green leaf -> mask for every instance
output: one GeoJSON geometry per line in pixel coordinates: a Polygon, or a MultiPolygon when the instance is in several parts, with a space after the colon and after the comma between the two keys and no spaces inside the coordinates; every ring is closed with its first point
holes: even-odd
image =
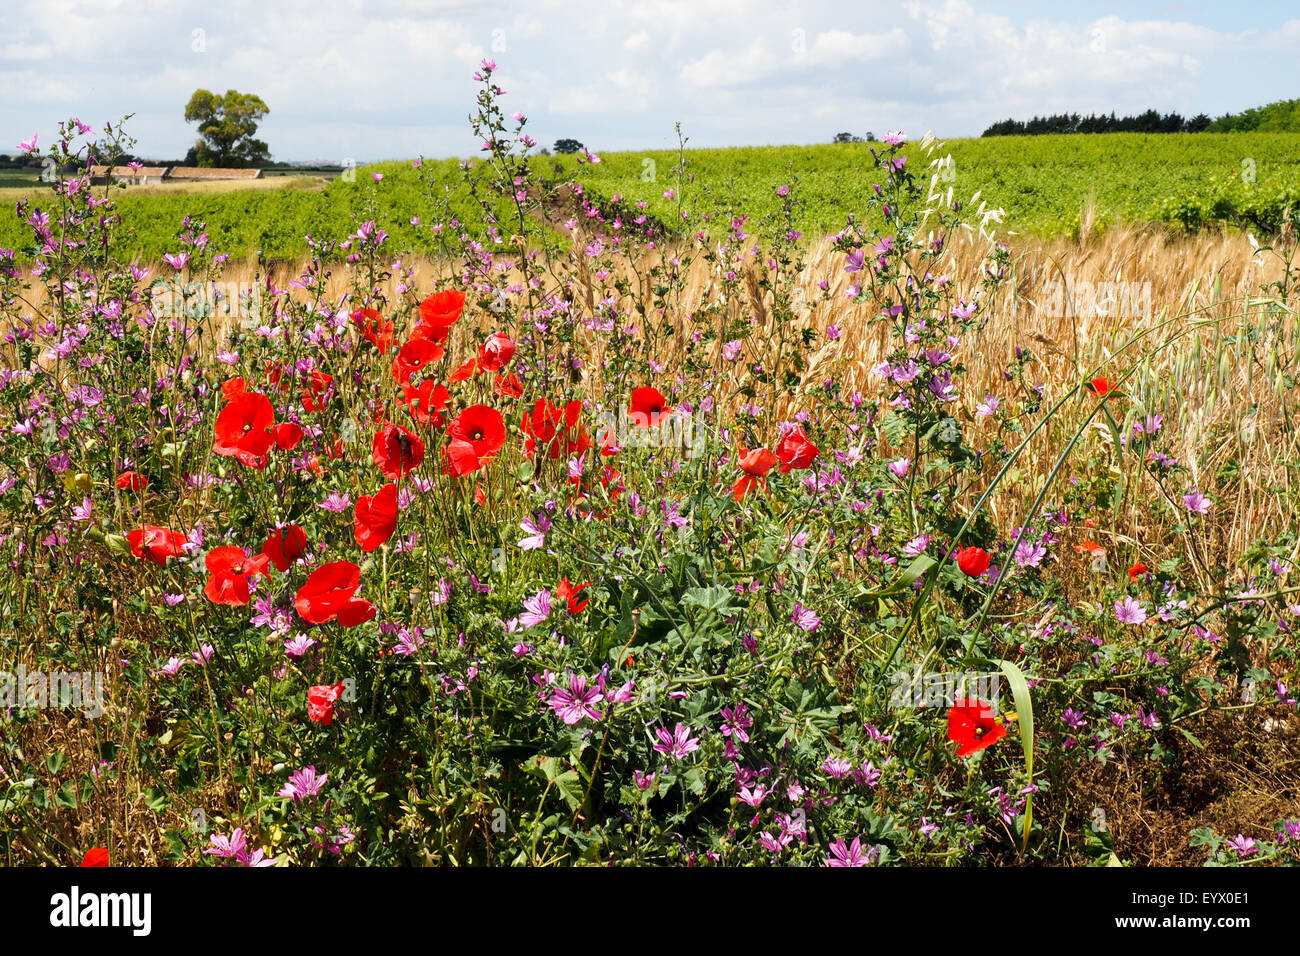
{"type": "MultiPolygon", "coordinates": [[[[1006,676],[1011,687],[1017,711],[1021,742],[1026,762],[1026,774],[1029,785],[1033,784],[1033,750],[1034,724],[1032,702],[1028,685],[1024,675],[1015,663],[1007,660],[999,660],[999,667],[1006,676]]],[[[1027,795],[1024,816],[1022,854],[1026,850],[1032,826],[1032,811],[1033,793],[1027,795]]]]}
{"type": "Polygon", "coordinates": [[[908,587],[924,574],[937,563],[935,559],[923,553],[912,561],[899,580],[898,585],[900,589],[908,587]]]}
{"type": "Polygon", "coordinates": [[[683,604],[699,607],[706,611],[711,611],[724,616],[732,610],[731,600],[733,595],[731,589],[721,585],[714,585],[707,588],[696,587],[687,589],[682,599],[683,604]]]}

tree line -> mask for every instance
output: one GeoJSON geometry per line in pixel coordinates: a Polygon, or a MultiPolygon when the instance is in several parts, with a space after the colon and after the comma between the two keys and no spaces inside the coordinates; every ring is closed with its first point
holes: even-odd
{"type": "Polygon", "coordinates": [[[1026,121],[1007,119],[994,123],[983,132],[981,136],[1127,132],[1152,133],[1262,131],[1267,132],[1300,131],[1300,99],[1284,100],[1213,119],[1203,112],[1188,119],[1176,112],[1163,114],[1152,108],[1138,115],[1118,117],[1114,114],[1093,114],[1065,113],[1033,117],[1026,121]]]}

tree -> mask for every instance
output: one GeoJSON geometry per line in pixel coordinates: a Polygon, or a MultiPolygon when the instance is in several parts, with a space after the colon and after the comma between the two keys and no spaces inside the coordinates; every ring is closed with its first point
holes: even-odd
{"type": "Polygon", "coordinates": [[[559,153],[569,154],[575,153],[584,149],[584,144],[572,138],[563,138],[556,141],[554,145],[554,152],[559,153]]]}
{"type": "Polygon", "coordinates": [[[185,121],[199,124],[200,139],[196,142],[193,151],[199,166],[246,167],[269,162],[270,158],[268,144],[254,137],[259,122],[270,110],[259,96],[228,90],[223,97],[199,88],[192,96],[185,110],[185,121]]]}
{"type": "Polygon", "coordinates": [[[864,142],[864,139],[849,132],[841,132],[836,134],[833,140],[834,143],[859,143],[864,142]]]}

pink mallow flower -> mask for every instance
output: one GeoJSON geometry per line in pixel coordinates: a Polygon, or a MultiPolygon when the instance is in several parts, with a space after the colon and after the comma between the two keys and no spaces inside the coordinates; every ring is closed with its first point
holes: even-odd
{"type": "Polygon", "coordinates": [[[571,675],[568,689],[558,688],[553,691],[548,703],[562,721],[567,725],[574,725],[586,718],[600,720],[603,716],[601,712],[595,710],[593,706],[601,701],[603,694],[599,687],[588,688],[586,678],[579,675],[571,675]]]}
{"type": "Polygon", "coordinates": [[[657,728],[655,732],[660,742],[653,745],[653,750],[679,760],[699,748],[699,739],[690,737],[691,729],[679,722],[671,732],[665,728],[657,728]]]}

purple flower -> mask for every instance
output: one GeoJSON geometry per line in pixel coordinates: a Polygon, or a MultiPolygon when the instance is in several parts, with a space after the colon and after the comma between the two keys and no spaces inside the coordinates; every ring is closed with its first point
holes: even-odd
{"type": "Polygon", "coordinates": [[[551,525],[551,520],[541,513],[535,521],[532,517],[524,519],[520,524],[521,529],[528,533],[528,537],[520,540],[517,544],[521,550],[532,550],[544,547],[545,541],[545,536],[551,525]]]}
{"type": "Polygon", "coordinates": [[[657,728],[655,732],[660,742],[653,745],[653,750],[679,760],[699,748],[699,739],[690,737],[691,729],[679,722],[671,732],[664,728],[657,728]]]}
{"type": "Polygon", "coordinates": [[[203,850],[203,854],[209,854],[224,858],[233,858],[240,857],[246,854],[246,839],[242,828],[236,828],[229,838],[215,833],[209,838],[213,847],[203,850]]]}
{"type": "Polygon", "coordinates": [[[525,612],[518,619],[523,626],[528,627],[544,622],[549,618],[551,611],[551,594],[548,589],[544,589],[533,596],[524,601],[525,612]]]}
{"type": "Polygon", "coordinates": [[[1228,841],[1228,846],[1232,847],[1237,853],[1239,857],[1244,857],[1256,853],[1258,849],[1256,842],[1253,838],[1246,837],[1239,833],[1236,837],[1228,841]]]}
{"type": "Polygon", "coordinates": [[[1147,613],[1142,604],[1131,596],[1126,595],[1123,600],[1114,602],[1114,608],[1117,620],[1121,623],[1140,625],[1147,621],[1147,613]]]}
{"type": "Polygon", "coordinates": [[[826,861],[827,867],[859,867],[866,866],[869,861],[870,854],[862,849],[859,837],[855,837],[851,844],[846,846],[842,839],[832,842],[829,847],[831,852],[826,861]]]}
{"type": "Polygon", "coordinates": [[[1077,729],[1087,724],[1087,722],[1082,713],[1072,707],[1068,707],[1061,713],[1061,719],[1066,725],[1072,729],[1077,729]]]}
{"type": "Polygon", "coordinates": [[[298,634],[292,638],[284,641],[283,645],[286,655],[293,658],[301,658],[310,648],[310,647],[317,643],[314,639],[302,634],[298,634]]]}
{"type": "Polygon", "coordinates": [[[747,730],[753,725],[753,718],[748,716],[747,704],[740,702],[733,707],[724,707],[721,712],[725,722],[720,726],[720,731],[724,737],[734,737],[738,742],[747,743],[751,740],[747,730]]]}
{"type": "Polygon", "coordinates": [[[588,688],[585,677],[572,674],[568,689],[558,688],[553,691],[548,704],[566,725],[575,725],[585,718],[599,720],[604,715],[594,709],[593,705],[600,702],[603,695],[601,689],[594,687],[588,688]]]}
{"type": "Polygon", "coordinates": [[[318,503],[318,506],[328,511],[335,513],[341,513],[347,510],[351,503],[351,498],[347,493],[333,492],[323,501],[318,503]]]}
{"type": "Polygon", "coordinates": [[[1204,515],[1208,513],[1210,505],[1214,503],[1211,499],[1204,497],[1199,491],[1195,489],[1189,493],[1182,496],[1183,503],[1188,510],[1198,514],[1204,515]]]}
{"type": "Polygon", "coordinates": [[[794,624],[807,632],[815,631],[821,622],[821,619],[810,609],[803,607],[800,603],[795,603],[792,618],[794,624]]]}
{"type": "Polygon", "coordinates": [[[1023,540],[1017,547],[1014,554],[1014,560],[1018,567],[1038,567],[1048,551],[1041,543],[1031,543],[1023,540]]]}
{"type": "Polygon", "coordinates": [[[822,770],[834,779],[839,780],[844,778],[852,768],[852,764],[848,760],[840,757],[826,759],[821,766],[822,770]]]}
{"type": "Polygon", "coordinates": [[[278,791],[278,795],[291,798],[295,803],[301,802],[302,798],[317,795],[322,786],[328,781],[329,773],[318,776],[314,766],[306,766],[294,773],[282,789],[278,791]]]}

